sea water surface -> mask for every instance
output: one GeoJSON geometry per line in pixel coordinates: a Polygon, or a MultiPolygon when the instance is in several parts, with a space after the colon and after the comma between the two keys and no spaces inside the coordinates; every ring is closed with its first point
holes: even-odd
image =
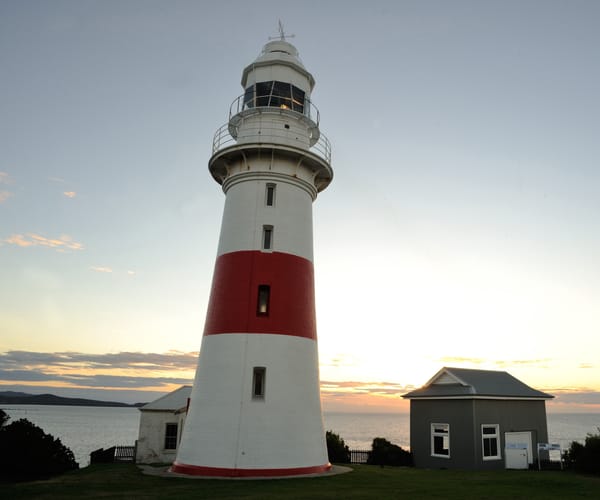
{"type": "MultiPolygon", "coordinates": [[[[115,445],[134,445],[138,435],[140,411],[136,408],[25,405],[9,405],[2,407],[13,420],[25,418],[42,428],[46,432],[61,440],[63,444],[72,450],[81,468],[89,465],[89,456],[92,451],[101,448],[108,448],[115,445]]],[[[351,449],[370,449],[373,438],[382,437],[406,449],[409,448],[409,413],[386,414],[324,412],[325,429],[330,430],[341,436],[351,449]]],[[[549,441],[553,443],[560,443],[563,450],[568,448],[572,441],[584,441],[588,433],[599,433],[600,423],[600,413],[548,413],[547,418],[548,423],[549,441]]]]}

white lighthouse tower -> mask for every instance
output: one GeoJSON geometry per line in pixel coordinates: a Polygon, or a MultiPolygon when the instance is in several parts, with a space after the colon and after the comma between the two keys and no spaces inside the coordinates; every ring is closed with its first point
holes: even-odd
{"type": "Polygon", "coordinates": [[[231,104],[229,120],[215,135],[209,170],[226,195],[219,244],[201,349],[188,414],[172,471],[192,475],[232,477],[265,477],[299,475],[323,472],[329,469],[320,401],[313,267],[312,203],[332,180],[329,143],[319,129],[319,114],[309,97],[316,81],[299,60],[297,49],[286,40],[281,29],[281,38],[267,43],[258,58],[244,69],[241,81],[244,93],[231,104]]]}

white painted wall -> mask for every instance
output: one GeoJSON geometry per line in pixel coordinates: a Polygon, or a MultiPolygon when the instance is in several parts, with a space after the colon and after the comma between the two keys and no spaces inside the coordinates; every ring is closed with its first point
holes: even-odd
{"type": "Polygon", "coordinates": [[[177,450],[166,450],[164,446],[166,423],[178,423],[178,439],[181,434],[182,429],[185,418],[185,414],[177,414],[173,411],[141,411],[139,433],[136,450],[136,463],[171,463],[175,458],[177,450]]]}
{"type": "MultiPolygon", "coordinates": [[[[273,251],[289,253],[313,261],[312,199],[308,192],[298,188],[290,177],[273,175],[267,172],[258,177],[252,177],[230,186],[228,190],[224,210],[218,249],[218,255],[241,250],[260,250],[262,246],[262,237],[263,225],[272,225],[274,230],[273,235],[273,251]],[[266,183],[276,184],[275,207],[265,206],[266,183]]],[[[278,165],[277,170],[286,170],[286,168],[278,165]]],[[[287,169],[295,167],[288,164],[287,169]]]]}
{"type": "Polygon", "coordinates": [[[268,108],[265,110],[253,110],[251,114],[247,114],[237,125],[237,144],[257,143],[281,144],[308,150],[312,144],[311,139],[309,123],[298,116],[293,112],[288,110],[282,110],[278,108],[268,108]]]}
{"type": "Polygon", "coordinates": [[[213,467],[254,469],[310,467],[328,463],[321,409],[318,375],[317,343],[312,340],[293,336],[260,334],[223,334],[204,336],[186,426],[177,459],[179,463],[213,467]],[[265,399],[253,399],[252,394],[252,373],[255,366],[266,367],[265,399]]]}
{"type": "Polygon", "coordinates": [[[273,81],[278,81],[292,84],[305,92],[306,97],[310,97],[311,88],[309,80],[306,75],[288,66],[280,64],[272,64],[268,66],[258,66],[253,70],[249,72],[246,84],[246,88],[258,82],[273,81]]]}

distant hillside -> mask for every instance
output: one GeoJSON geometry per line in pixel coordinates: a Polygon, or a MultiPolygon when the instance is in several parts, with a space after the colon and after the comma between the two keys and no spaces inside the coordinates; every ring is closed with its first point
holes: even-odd
{"type": "Polygon", "coordinates": [[[25,393],[9,391],[0,392],[0,404],[28,405],[27,404],[35,405],[81,406],[110,407],[139,407],[145,403],[137,403],[133,405],[119,402],[93,400],[91,399],[62,397],[50,394],[33,395],[25,393]]]}

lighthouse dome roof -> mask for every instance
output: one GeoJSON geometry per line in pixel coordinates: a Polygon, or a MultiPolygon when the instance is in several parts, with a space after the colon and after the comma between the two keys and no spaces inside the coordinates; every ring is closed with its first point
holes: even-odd
{"type": "Polygon", "coordinates": [[[264,45],[261,53],[258,57],[255,62],[276,60],[281,59],[288,60],[302,67],[304,67],[299,57],[298,49],[286,40],[273,40],[264,45]]]}
{"type": "Polygon", "coordinates": [[[314,86],[315,82],[314,78],[306,69],[300,59],[298,51],[294,45],[283,39],[278,39],[267,42],[258,57],[249,65],[244,70],[242,76],[242,86],[246,88],[249,74],[257,68],[278,65],[286,66],[293,69],[304,76],[308,80],[311,90],[314,86]]]}

